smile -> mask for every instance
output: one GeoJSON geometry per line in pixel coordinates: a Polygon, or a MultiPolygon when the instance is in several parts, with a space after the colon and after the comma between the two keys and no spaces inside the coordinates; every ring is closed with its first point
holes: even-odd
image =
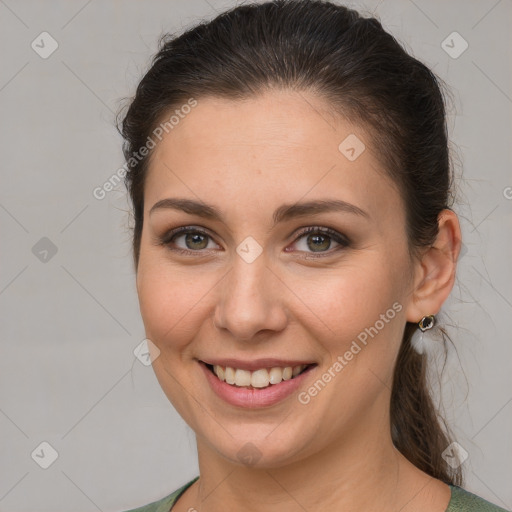
{"type": "Polygon", "coordinates": [[[225,367],[218,365],[206,365],[221,381],[233,386],[241,387],[264,388],[281,383],[283,381],[289,380],[299,375],[311,365],[302,365],[282,367],[262,368],[255,371],[251,371],[229,367],[225,367]]]}
{"type": "Polygon", "coordinates": [[[233,406],[244,408],[263,408],[275,405],[294,394],[305,385],[306,381],[314,377],[315,369],[319,366],[315,363],[310,363],[294,361],[263,360],[248,362],[229,360],[207,362],[202,361],[198,362],[203,371],[207,384],[217,397],[233,406]]]}

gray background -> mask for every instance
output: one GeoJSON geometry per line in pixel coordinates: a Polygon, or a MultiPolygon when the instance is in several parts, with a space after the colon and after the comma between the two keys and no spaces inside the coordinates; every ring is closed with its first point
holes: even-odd
{"type": "MultiPolygon", "coordinates": [[[[163,31],[179,31],[236,3],[232,1],[196,0],[145,1],[93,0],[42,1],[0,0],[0,41],[2,64],[0,71],[0,103],[2,124],[0,212],[1,234],[0,299],[1,315],[0,402],[0,511],[122,511],[160,498],[198,474],[194,435],[169,404],[152,371],[134,356],[134,348],[145,338],[138,308],[131,258],[128,205],[122,184],[100,201],[91,192],[106,182],[123,163],[120,138],[113,126],[120,99],[132,95],[163,31]],[[58,49],[44,60],[30,45],[35,40],[41,51],[51,49],[51,40],[38,37],[45,30],[58,42],[58,49]],[[50,456],[44,440],[58,452],[58,458],[45,470],[36,462],[50,456]]],[[[452,87],[455,103],[449,117],[456,172],[464,174],[456,207],[462,222],[464,242],[456,286],[446,308],[459,328],[451,332],[459,355],[452,352],[444,376],[443,403],[459,444],[470,454],[464,464],[466,488],[506,508],[512,507],[512,437],[510,433],[512,409],[510,322],[512,311],[511,241],[512,181],[510,169],[512,87],[510,62],[512,6],[510,0],[468,1],[383,0],[351,3],[356,8],[377,13],[386,28],[407,45],[408,50],[432,67],[452,87]],[[440,44],[455,30],[470,44],[467,50],[455,59],[440,44]]],[[[461,49],[461,40],[454,41],[454,50],[461,49]]]]}

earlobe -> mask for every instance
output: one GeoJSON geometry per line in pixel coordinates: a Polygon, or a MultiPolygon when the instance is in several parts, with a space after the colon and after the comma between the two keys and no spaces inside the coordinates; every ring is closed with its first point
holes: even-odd
{"type": "Polygon", "coordinates": [[[417,265],[416,278],[411,300],[406,311],[407,321],[417,323],[422,317],[438,313],[454,286],[457,261],[461,246],[461,234],[459,222],[457,216],[453,211],[445,209],[438,216],[439,231],[435,241],[432,246],[426,249],[417,265]]]}

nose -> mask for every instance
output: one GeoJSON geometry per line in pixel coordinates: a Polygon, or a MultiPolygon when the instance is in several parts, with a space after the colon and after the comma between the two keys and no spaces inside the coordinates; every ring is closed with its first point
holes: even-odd
{"type": "Polygon", "coordinates": [[[286,308],[284,302],[287,295],[285,289],[286,287],[276,274],[275,270],[270,268],[263,252],[254,262],[248,263],[237,255],[230,270],[223,280],[218,292],[218,298],[214,316],[214,324],[218,329],[228,331],[234,339],[246,341],[254,340],[262,332],[279,332],[285,328],[287,321],[286,308]]]}

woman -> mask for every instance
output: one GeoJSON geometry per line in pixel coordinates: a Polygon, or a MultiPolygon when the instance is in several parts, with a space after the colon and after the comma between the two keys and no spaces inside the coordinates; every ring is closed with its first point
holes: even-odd
{"type": "Polygon", "coordinates": [[[462,489],[460,449],[441,426],[426,383],[426,353],[443,327],[436,317],[453,287],[461,237],[457,215],[450,209],[451,181],[444,103],[438,80],[424,65],[407,54],[374,18],[364,19],[355,11],[325,1],[279,1],[237,7],[176,37],[165,38],[149,72],[143,78],[121,124],[128,172],[126,178],[135,218],[133,246],[138,296],[154,371],[169,400],[196,434],[200,475],[170,495],[136,511],[323,511],[351,510],[437,512],[504,510],[462,489]]]}

